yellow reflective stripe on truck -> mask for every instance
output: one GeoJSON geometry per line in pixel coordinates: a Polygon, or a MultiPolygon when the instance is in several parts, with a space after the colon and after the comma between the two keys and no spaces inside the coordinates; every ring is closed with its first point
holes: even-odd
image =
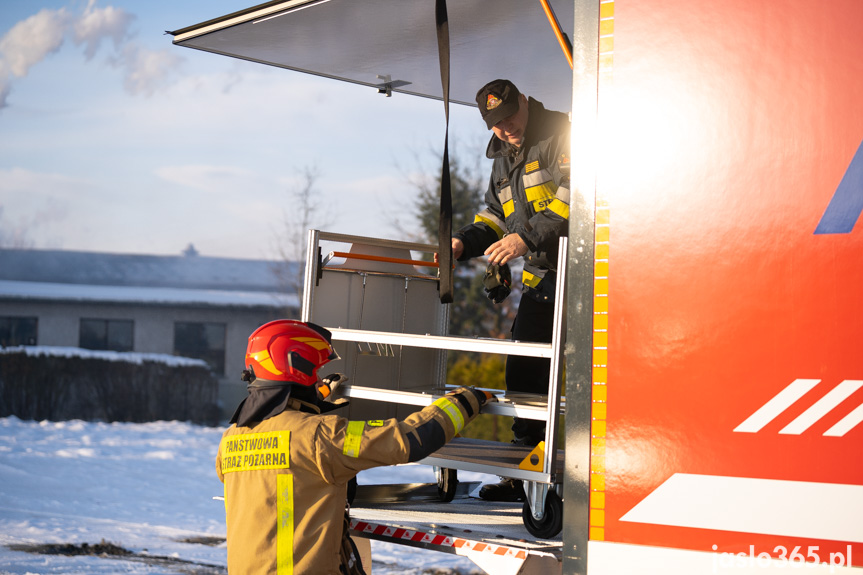
{"type": "MultiPolygon", "coordinates": [[[[596,200],[595,215],[595,241],[593,345],[591,447],[589,489],[589,539],[595,541],[605,541],[606,489],[606,422],[609,380],[608,376],[609,308],[608,302],[610,239],[610,208],[607,198],[600,196],[596,200]]],[[[611,86],[613,79],[614,17],[614,0],[600,0],[600,21],[599,80],[603,90],[611,86]]]]}

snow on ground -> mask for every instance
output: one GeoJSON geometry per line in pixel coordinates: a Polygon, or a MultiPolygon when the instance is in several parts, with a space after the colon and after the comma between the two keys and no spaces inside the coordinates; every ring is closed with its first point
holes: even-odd
{"type": "MultiPolygon", "coordinates": [[[[14,417],[0,418],[0,574],[76,574],[103,575],[121,573],[156,575],[191,573],[199,575],[225,573],[226,558],[224,506],[212,497],[222,495],[222,486],[215,473],[214,458],[223,429],[176,422],[127,423],[22,421],[14,417]],[[146,562],[84,555],[72,556],[37,554],[10,549],[29,545],[59,543],[95,545],[103,541],[154,558],[146,562]]],[[[453,555],[372,541],[374,575],[407,574],[482,573],[469,559],[453,555]]],[[[374,469],[359,474],[360,484],[434,482],[433,470],[425,466],[412,465],[374,469]]],[[[489,480],[488,476],[461,472],[459,478],[466,481],[489,480]]]]}

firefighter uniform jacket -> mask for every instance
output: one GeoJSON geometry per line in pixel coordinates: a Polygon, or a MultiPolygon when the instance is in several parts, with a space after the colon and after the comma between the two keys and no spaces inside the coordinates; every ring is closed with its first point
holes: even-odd
{"type": "Polygon", "coordinates": [[[223,434],[216,459],[216,471],[224,486],[227,527],[228,571],[236,575],[339,574],[343,537],[348,537],[345,527],[345,512],[348,482],[362,469],[420,460],[443,446],[478,414],[486,396],[479,390],[460,388],[403,420],[351,421],[337,415],[316,413],[319,409],[291,397],[284,411],[249,427],[230,426],[223,434]]]}
{"type": "Polygon", "coordinates": [[[492,136],[485,155],[494,160],[488,188],[485,197],[486,209],[476,215],[474,223],[460,229],[453,235],[464,243],[465,248],[459,260],[465,260],[482,255],[491,244],[511,233],[517,233],[529,248],[524,259],[523,283],[534,296],[541,301],[553,298],[554,282],[552,273],[547,283],[542,281],[548,272],[556,270],[559,237],[567,235],[570,206],[569,173],[569,146],[570,122],[565,114],[546,110],[540,102],[529,97],[528,122],[523,146],[517,148],[492,136]]]}

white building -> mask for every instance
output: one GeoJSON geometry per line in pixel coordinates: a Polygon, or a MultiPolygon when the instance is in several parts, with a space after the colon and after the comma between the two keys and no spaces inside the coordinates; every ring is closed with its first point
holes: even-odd
{"type": "Polygon", "coordinates": [[[220,381],[219,394],[223,415],[229,415],[246,393],[245,385],[240,379],[248,336],[259,326],[274,319],[298,317],[299,298],[295,287],[300,271],[299,265],[273,261],[233,259],[199,256],[191,248],[184,256],[154,256],[48,250],[0,249],[0,346],[21,345],[59,346],[120,351],[170,354],[206,360],[220,381]]]}

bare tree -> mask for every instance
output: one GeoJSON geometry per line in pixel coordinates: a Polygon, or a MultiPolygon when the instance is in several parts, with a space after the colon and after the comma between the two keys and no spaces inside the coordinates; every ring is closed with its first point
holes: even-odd
{"type": "Polygon", "coordinates": [[[33,249],[34,243],[27,235],[26,227],[22,225],[17,226],[9,224],[4,220],[3,213],[4,208],[0,204],[0,249],[4,248],[11,249],[33,249]]]}
{"type": "Polygon", "coordinates": [[[276,271],[284,292],[297,295],[301,302],[302,297],[307,245],[307,234],[310,229],[324,227],[332,223],[332,218],[324,213],[324,197],[315,187],[320,174],[318,166],[304,166],[300,173],[300,183],[287,191],[288,200],[282,210],[280,229],[276,231],[276,252],[279,256],[281,266],[276,271]]]}

